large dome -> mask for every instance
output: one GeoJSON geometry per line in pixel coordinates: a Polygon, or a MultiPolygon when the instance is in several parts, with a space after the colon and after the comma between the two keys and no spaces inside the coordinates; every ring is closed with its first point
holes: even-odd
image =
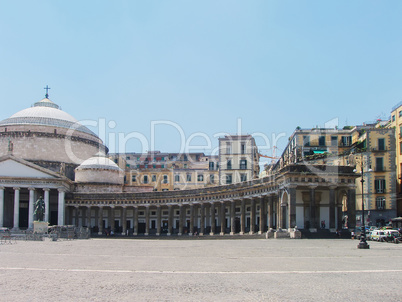
{"type": "Polygon", "coordinates": [[[59,106],[47,98],[45,98],[40,101],[35,103],[34,106],[20,111],[11,116],[11,117],[0,122],[0,126],[17,125],[37,125],[52,126],[70,129],[74,129],[82,132],[96,136],[97,135],[86,127],[82,125],[73,117],[69,114],[59,109],[59,106]]]}

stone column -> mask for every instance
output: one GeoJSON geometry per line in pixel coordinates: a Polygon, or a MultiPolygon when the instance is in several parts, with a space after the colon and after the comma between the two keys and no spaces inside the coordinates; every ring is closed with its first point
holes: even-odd
{"type": "Polygon", "coordinates": [[[150,223],[150,208],[148,204],[145,208],[145,221],[146,219],[145,226],[145,234],[143,235],[147,236],[149,235],[150,223]]]}
{"type": "Polygon", "coordinates": [[[200,208],[200,231],[199,235],[202,236],[204,235],[205,229],[205,207],[204,203],[201,203],[200,208]]]}
{"type": "Polygon", "coordinates": [[[190,229],[188,235],[191,236],[193,235],[194,225],[194,205],[192,204],[190,204],[190,229]]]}
{"type": "Polygon", "coordinates": [[[179,211],[179,229],[178,234],[180,237],[183,233],[183,222],[185,214],[185,208],[183,204],[180,204],[179,211]]]}
{"type": "Polygon", "coordinates": [[[58,225],[64,225],[65,207],[65,191],[62,189],[58,189],[58,225]]]}
{"type": "Polygon", "coordinates": [[[235,207],[236,203],[235,200],[232,200],[230,204],[230,210],[231,228],[230,235],[234,235],[236,231],[235,226],[235,207]]]}
{"type": "Polygon", "coordinates": [[[310,229],[312,229],[312,231],[316,231],[318,227],[317,222],[316,212],[315,195],[315,190],[316,186],[311,186],[310,189],[310,209],[309,207],[310,213],[310,229]]]}
{"type": "Polygon", "coordinates": [[[88,205],[86,209],[87,218],[87,222],[86,224],[90,231],[91,233],[91,206],[88,205]]]}
{"type": "Polygon", "coordinates": [[[221,230],[220,234],[222,237],[225,233],[225,221],[226,215],[225,210],[226,208],[224,200],[223,202],[222,200],[221,205],[220,217],[221,223],[221,230]]]}
{"type": "Polygon", "coordinates": [[[75,206],[75,226],[78,227],[79,225],[79,206],[75,206]]]}
{"type": "Polygon", "coordinates": [[[207,228],[207,227],[211,227],[210,216],[210,205],[211,204],[207,203],[203,205],[205,205],[205,220],[206,222],[205,227],[206,227],[204,231],[205,233],[207,228]]]}
{"type": "Polygon", "coordinates": [[[273,228],[273,204],[274,196],[270,194],[268,204],[268,209],[267,213],[268,217],[268,229],[273,228]]]}
{"type": "Polygon", "coordinates": [[[50,222],[50,207],[49,196],[50,190],[49,188],[45,188],[43,189],[44,193],[44,197],[45,209],[45,214],[44,221],[46,222],[50,222]]]}
{"type": "Polygon", "coordinates": [[[288,216],[289,226],[289,230],[295,228],[296,224],[296,186],[289,186],[288,189],[288,216]]]}
{"type": "Polygon", "coordinates": [[[128,207],[124,206],[122,208],[122,235],[126,236],[127,234],[127,208],[128,207]]]}
{"type": "Polygon", "coordinates": [[[29,189],[28,187],[29,193],[29,197],[28,214],[28,229],[33,229],[34,213],[34,198],[35,188],[30,187],[29,189]]]}
{"type": "Polygon", "coordinates": [[[101,235],[103,234],[103,208],[104,207],[100,206],[98,212],[98,234],[101,235]]]}
{"type": "Polygon", "coordinates": [[[244,235],[245,233],[245,225],[246,219],[245,219],[246,214],[245,207],[245,199],[241,199],[241,209],[240,226],[240,235],[244,235]]]}
{"type": "Polygon", "coordinates": [[[254,234],[255,230],[255,199],[253,198],[251,198],[250,213],[250,230],[249,234],[254,234]]]}
{"type": "Polygon", "coordinates": [[[261,196],[260,199],[260,209],[259,214],[260,212],[259,230],[258,234],[262,234],[265,230],[266,225],[265,210],[265,200],[264,196],[261,196]]]}
{"type": "Polygon", "coordinates": [[[335,205],[335,186],[330,186],[329,195],[329,228],[331,232],[336,232],[336,219],[335,210],[336,212],[335,205]]]}
{"type": "Polygon", "coordinates": [[[137,236],[138,234],[138,208],[136,205],[133,209],[134,218],[133,219],[133,236],[137,236]]]}
{"type": "Polygon", "coordinates": [[[211,229],[210,234],[212,237],[215,233],[216,226],[215,219],[215,205],[212,201],[210,208],[211,218],[211,229]]]}
{"type": "Polygon", "coordinates": [[[19,228],[19,214],[20,196],[20,188],[18,187],[14,187],[14,213],[13,228],[14,230],[18,230],[19,228]]]}
{"type": "Polygon", "coordinates": [[[168,205],[168,231],[167,236],[171,236],[171,235],[173,232],[173,214],[174,212],[173,205],[168,205]]]}
{"type": "Polygon", "coordinates": [[[4,193],[5,189],[4,187],[0,187],[0,227],[3,227],[4,225],[4,193]]]}
{"type": "Polygon", "coordinates": [[[161,207],[159,204],[157,207],[157,214],[156,229],[157,229],[156,232],[156,236],[160,236],[161,230],[161,207]]]}

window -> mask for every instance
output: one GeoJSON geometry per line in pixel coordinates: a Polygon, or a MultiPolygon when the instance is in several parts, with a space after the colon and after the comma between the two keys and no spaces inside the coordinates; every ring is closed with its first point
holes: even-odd
{"type": "Polygon", "coordinates": [[[338,142],[337,137],[335,136],[331,136],[331,146],[337,146],[338,142]]]}
{"type": "Polygon", "coordinates": [[[148,183],[148,177],[149,176],[145,175],[143,177],[143,183],[146,184],[148,183]]]}
{"type": "Polygon", "coordinates": [[[392,115],[392,121],[395,121],[395,115],[392,115]]]}
{"type": "Polygon", "coordinates": [[[245,154],[245,147],[246,147],[244,143],[242,143],[241,146],[241,154],[245,154]]]}
{"type": "Polygon", "coordinates": [[[211,174],[210,177],[210,183],[214,183],[215,182],[214,175],[215,174],[211,174]]]}
{"type": "Polygon", "coordinates": [[[197,177],[197,181],[199,182],[203,182],[204,181],[204,177],[203,174],[199,174],[197,177]]]}
{"type": "Polygon", "coordinates": [[[136,175],[132,175],[132,182],[136,182],[136,175]]]}
{"type": "Polygon", "coordinates": [[[386,186],[385,181],[385,179],[376,179],[375,182],[375,192],[378,193],[385,193],[386,186]]]}
{"type": "Polygon", "coordinates": [[[130,160],[130,156],[126,156],[126,160],[130,160]]]}
{"type": "Polygon", "coordinates": [[[164,169],[165,167],[164,163],[163,165],[162,163],[161,168],[164,169]]]}
{"type": "Polygon", "coordinates": [[[350,136],[342,136],[342,146],[349,146],[351,145],[352,137],[350,136]]]}
{"type": "Polygon", "coordinates": [[[163,183],[166,184],[168,183],[168,175],[163,175],[163,183]]]}
{"type": "Polygon", "coordinates": [[[402,142],[400,142],[400,155],[402,155],[402,142]]]}
{"type": "Polygon", "coordinates": [[[402,117],[402,110],[400,111],[399,112],[399,117],[402,117]]]}
{"type": "Polygon", "coordinates": [[[188,167],[188,165],[186,164],[184,164],[184,169],[187,169],[188,167]]]}
{"type": "Polygon", "coordinates": [[[188,161],[188,156],[186,155],[184,155],[184,161],[188,161]]]}
{"type": "Polygon", "coordinates": [[[310,140],[309,136],[303,136],[303,145],[306,146],[310,146],[310,140]]]}
{"type": "Polygon", "coordinates": [[[381,157],[377,157],[376,160],[376,171],[384,171],[383,162],[383,158],[381,157]]]}
{"type": "Polygon", "coordinates": [[[156,182],[156,175],[152,175],[152,182],[156,182]]]}
{"type": "Polygon", "coordinates": [[[156,167],[156,165],[154,163],[153,166],[154,170],[156,167]]]}
{"type": "Polygon", "coordinates": [[[384,210],[385,208],[385,197],[377,197],[376,200],[376,204],[377,210],[384,210]]]}
{"type": "Polygon", "coordinates": [[[240,169],[245,170],[247,169],[247,161],[246,159],[242,159],[241,161],[240,159],[240,169]]]}
{"type": "Polygon", "coordinates": [[[179,182],[180,180],[180,176],[181,175],[177,174],[175,176],[175,182],[179,182]]]}
{"type": "Polygon", "coordinates": [[[189,183],[191,180],[191,174],[187,174],[186,178],[189,183]]]}
{"type": "Polygon", "coordinates": [[[230,142],[226,142],[226,154],[232,154],[232,150],[231,143],[230,142]]]}
{"type": "Polygon", "coordinates": [[[241,182],[247,181],[247,174],[242,173],[241,175],[240,173],[240,178],[241,182]]]}
{"type": "Polygon", "coordinates": [[[214,170],[214,162],[209,162],[209,170],[214,170]]]}
{"type": "Polygon", "coordinates": [[[230,159],[228,160],[227,161],[227,169],[230,170],[232,169],[232,163],[230,159]]]}
{"type": "Polygon", "coordinates": [[[232,174],[226,174],[226,184],[232,184],[232,174]]]}
{"type": "Polygon", "coordinates": [[[378,150],[380,151],[384,151],[385,149],[385,139],[383,138],[379,138],[378,141],[378,150]]]}
{"type": "Polygon", "coordinates": [[[325,136],[319,136],[319,146],[325,146],[325,136]]]}

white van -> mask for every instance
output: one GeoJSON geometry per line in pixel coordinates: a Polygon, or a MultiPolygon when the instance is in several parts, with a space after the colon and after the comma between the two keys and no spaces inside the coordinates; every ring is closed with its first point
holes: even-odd
{"type": "Polygon", "coordinates": [[[370,235],[370,239],[374,241],[384,241],[387,236],[383,230],[375,230],[371,231],[370,235]]]}

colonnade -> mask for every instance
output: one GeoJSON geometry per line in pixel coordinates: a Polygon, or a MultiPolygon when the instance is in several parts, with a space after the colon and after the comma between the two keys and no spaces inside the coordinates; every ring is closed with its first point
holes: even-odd
{"type": "Polygon", "coordinates": [[[200,235],[250,234],[266,232],[268,228],[276,227],[277,215],[273,210],[278,208],[278,198],[272,194],[267,196],[251,197],[236,199],[229,199],[211,202],[187,203],[159,205],[103,205],[67,206],[67,223],[79,226],[85,226],[97,229],[98,234],[104,234],[106,228],[115,232],[120,231],[124,236],[128,233],[135,235],[142,234],[146,236],[150,234],[159,235],[165,232],[168,236],[173,234],[182,235],[192,235],[196,232],[200,235]]]}
{"type": "MultiPolygon", "coordinates": [[[[13,199],[12,228],[17,231],[20,227],[19,223],[20,219],[20,210],[21,202],[20,198],[21,194],[21,190],[27,189],[29,198],[28,201],[28,229],[33,229],[34,215],[35,194],[37,190],[43,191],[43,195],[45,206],[44,222],[50,222],[50,191],[53,188],[20,187],[12,186],[13,194],[13,199]]],[[[65,207],[65,188],[58,188],[58,200],[57,205],[58,213],[58,225],[64,225],[65,207]]],[[[8,187],[4,186],[0,186],[0,228],[5,226],[4,218],[5,200],[5,192],[8,187]]]]}

